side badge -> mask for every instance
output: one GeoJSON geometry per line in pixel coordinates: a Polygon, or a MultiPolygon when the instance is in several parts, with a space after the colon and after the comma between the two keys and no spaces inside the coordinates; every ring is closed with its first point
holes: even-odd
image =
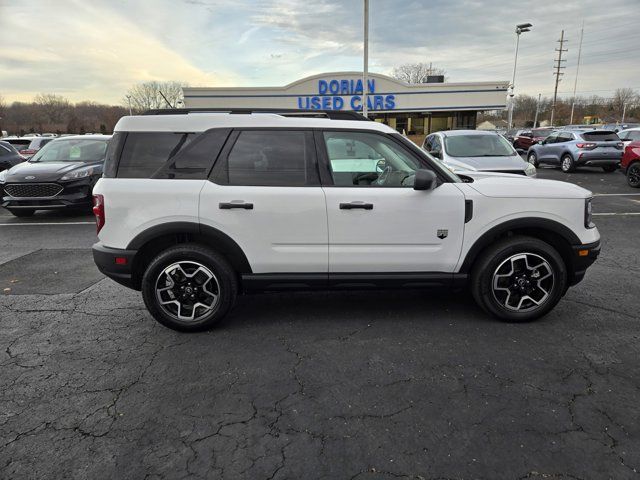
{"type": "Polygon", "coordinates": [[[448,230],[446,229],[438,229],[437,232],[437,237],[441,239],[443,239],[447,237],[448,235],[448,230]]]}

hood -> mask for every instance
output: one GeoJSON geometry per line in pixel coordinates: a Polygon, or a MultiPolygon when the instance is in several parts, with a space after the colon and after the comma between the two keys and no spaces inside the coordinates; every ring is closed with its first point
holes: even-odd
{"type": "Polygon", "coordinates": [[[460,170],[483,171],[492,171],[497,170],[501,171],[508,170],[515,170],[522,171],[527,167],[527,163],[518,155],[503,157],[499,156],[493,157],[447,157],[444,163],[460,170]]]}
{"type": "Polygon", "coordinates": [[[574,184],[555,180],[533,179],[525,176],[469,172],[464,172],[465,176],[471,177],[474,181],[468,185],[482,195],[497,198],[524,198],[585,199],[592,196],[592,192],[574,184]]]}
{"type": "Polygon", "coordinates": [[[7,171],[5,181],[6,183],[17,182],[46,182],[55,181],[70,171],[75,169],[90,166],[101,167],[103,162],[23,162],[13,167],[7,171]],[[26,177],[36,177],[26,179],[26,177]]]}

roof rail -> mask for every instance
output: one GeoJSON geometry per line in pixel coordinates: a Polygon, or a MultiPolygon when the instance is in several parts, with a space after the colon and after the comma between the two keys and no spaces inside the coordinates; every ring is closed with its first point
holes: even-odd
{"type": "Polygon", "coordinates": [[[239,114],[268,113],[291,117],[311,117],[328,118],[334,120],[346,120],[369,121],[371,120],[356,111],[321,110],[285,109],[260,108],[178,108],[174,109],[154,109],[145,111],[142,115],[183,115],[191,113],[220,113],[239,114]]]}

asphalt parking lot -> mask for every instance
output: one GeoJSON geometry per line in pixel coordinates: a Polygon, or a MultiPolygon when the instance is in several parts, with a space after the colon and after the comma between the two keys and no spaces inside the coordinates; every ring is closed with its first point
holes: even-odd
{"type": "Polygon", "coordinates": [[[638,478],[640,467],[640,342],[638,233],[640,229],[640,192],[628,187],[622,174],[596,170],[567,174],[544,168],[539,177],[569,180],[595,192],[595,220],[603,238],[603,252],[582,283],[570,290],[554,311],[536,324],[502,324],[485,316],[467,295],[412,291],[270,294],[241,298],[226,324],[211,332],[186,335],[161,327],[147,314],[139,294],[103,278],[94,267],[89,249],[96,237],[91,215],[68,216],[43,212],[22,220],[0,211],[0,423],[0,478],[151,479],[195,478],[270,479],[301,478],[352,479],[606,479],[638,478]]]}

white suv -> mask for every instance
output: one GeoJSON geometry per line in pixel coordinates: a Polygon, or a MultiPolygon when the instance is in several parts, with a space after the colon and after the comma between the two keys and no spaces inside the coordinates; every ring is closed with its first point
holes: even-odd
{"type": "Polygon", "coordinates": [[[591,193],[573,184],[506,175],[481,173],[458,177],[396,131],[380,123],[303,117],[268,113],[207,113],[186,112],[125,117],[118,122],[108,151],[104,174],[93,189],[99,241],[93,248],[95,262],[103,273],[124,285],[141,291],[148,310],[161,323],[176,330],[189,331],[207,329],[228,314],[238,294],[256,291],[293,289],[469,287],[476,301],[486,311],[505,321],[528,321],[544,315],[554,307],[570,286],[579,282],[600,251],[599,233],[591,221],[591,193]]]}

